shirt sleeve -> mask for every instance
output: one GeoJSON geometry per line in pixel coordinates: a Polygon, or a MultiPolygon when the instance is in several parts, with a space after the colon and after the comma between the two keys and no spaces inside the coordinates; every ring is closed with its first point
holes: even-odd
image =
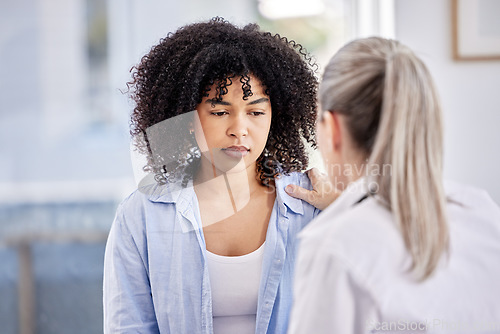
{"type": "Polygon", "coordinates": [[[326,333],[370,333],[372,324],[376,323],[377,315],[376,304],[370,292],[355,279],[355,275],[346,263],[331,254],[308,252],[306,248],[303,252],[299,251],[299,256],[294,284],[294,302],[290,319],[289,334],[313,333],[317,334],[326,333]]]}
{"type": "Polygon", "coordinates": [[[120,205],[111,228],[106,246],[104,264],[103,296],[104,318],[104,333],[159,333],[151,292],[150,284],[146,264],[126,223],[124,214],[120,205]]]}

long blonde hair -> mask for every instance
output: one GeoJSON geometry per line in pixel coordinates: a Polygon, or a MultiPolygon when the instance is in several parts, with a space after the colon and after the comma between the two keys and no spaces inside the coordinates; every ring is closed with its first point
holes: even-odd
{"type": "Polygon", "coordinates": [[[399,226],[405,245],[413,260],[410,271],[414,273],[417,279],[424,280],[433,273],[442,255],[447,250],[449,235],[445,212],[445,197],[442,182],[442,154],[443,148],[441,108],[433,81],[425,65],[411,50],[396,41],[373,37],[353,41],[342,48],[330,61],[325,70],[320,90],[320,100],[323,110],[335,111],[346,116],[348,130],[355,142],[368,158],[368,167],[392,165],[391,175],[380,174],[371,176],[378,186],[377,193],[390,208],[399,226]]]}

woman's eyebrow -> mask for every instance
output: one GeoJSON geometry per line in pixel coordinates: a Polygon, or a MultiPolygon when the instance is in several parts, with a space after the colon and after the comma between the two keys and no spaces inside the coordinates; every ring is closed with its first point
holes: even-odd
{"type": "Polygon", "coordinates": [[[262,98],[260,98],[256,100],[252,101],[246,104],[249,105],[253,105],[261,103],[268,102],[269,100],[268,98],[264,97],[262,98]]]}
{"type": "Polygon", "coordinates": [[[231,104],[229,102],[221,100],[219,101],[215,99],[208,99],[204,102],[207,103],[214,105],[221,105],[230,106],[231,104]]]}
{"type": "MultiPolygon", "coordinates": [[[[215,99],[208,99],[204,102],[214,105],[222,105],[229,106],[232,104],[228,102],[221,100],[219,101],[215,99]]],[[[253,105],[261,103],[269,102],[269,99],[265,97],[264,97],[248,102],[247,105],[253,105]]]]}

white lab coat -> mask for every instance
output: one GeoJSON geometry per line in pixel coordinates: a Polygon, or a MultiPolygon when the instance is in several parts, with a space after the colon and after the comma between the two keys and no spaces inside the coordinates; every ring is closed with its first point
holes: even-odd
{"type": "Polygon", "coordinates": [[[500,333],[500,209],[484,191],[450,182],[445,183],[446,196],[454,201],[448,201],[447,211],[450,234],[450,248],[448,256],[444,256],[435,273],[428,279],[420,283],[415,281],[407,270],[412,262],[391,213],[374,197],[369,197],[359,203],[366,193],[365,179],[361,179],[350,185],[338,199],[301,232],[294,286],[294,302],[288,334],[325,333],[421,333],[500,333]]]}

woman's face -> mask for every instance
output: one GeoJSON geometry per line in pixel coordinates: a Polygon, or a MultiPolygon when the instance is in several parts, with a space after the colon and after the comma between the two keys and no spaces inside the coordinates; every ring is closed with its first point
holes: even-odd
{"type": "Polygon", "coordinates": [[[334,148],[335,144],[334,136],[336,135],[338,140],[339,133],[335,131],[338,129],[335,125],[334,117],[332,113],[328,111],[320,111],[318,114],[318,118],[316,124],[317,145],[322,157],[326,173],[330,181],[334,184],[336,188],[343,188],[342,185],[344,181],[343,171],[344,165],[338,150],[334,148]]]}
{"type": "Polygon", "coordinates": [[[250,83],[253,95],[244,100],[242,87],[238,80],[234,80],[233,84],[227,87],[227,94],[223,95],[220,102],[215,101],[215,85],[211,87],[208,97],[204,97],[201,103],[196,107],[198,117],[195,117],[195,136],[201,152],[206,159],[211,162],[212,166],[220,172],[235,172],[250,168],[255,169],[256,161],[261,154],[265,147],[270,129],[272,112],[270,100],[265,93],[260,80],[250,75],[250,83]]]}
{"type": "Polygon", "coordinates": [[[324,118],[324,113],[328,111],[319,111],[317,120],[316,125],[316,131],[317,145],[320,152],[327,171],[330,171],[329,164],[333,161],[332,152],[332,139],[329,134],[331,134],[328,128],[326,120],[324,118]]]}

